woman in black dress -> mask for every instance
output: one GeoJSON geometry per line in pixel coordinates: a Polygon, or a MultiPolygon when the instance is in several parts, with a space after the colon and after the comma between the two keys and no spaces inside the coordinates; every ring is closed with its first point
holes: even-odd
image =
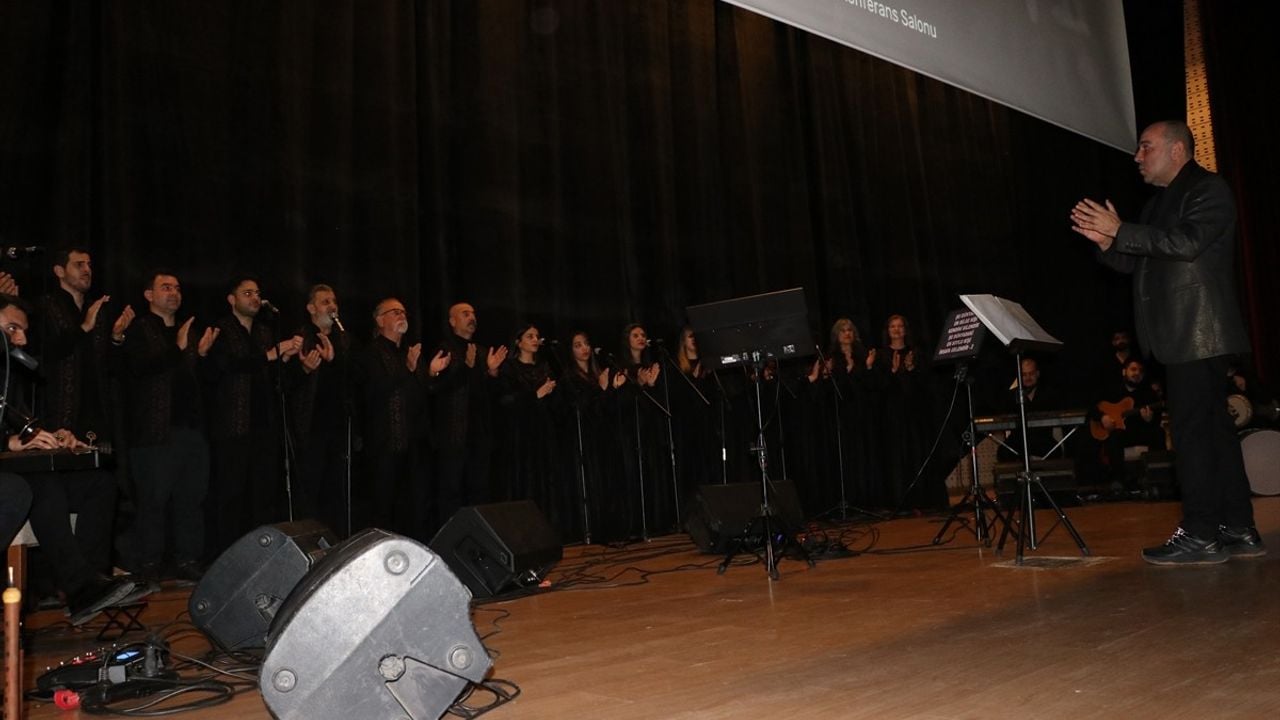
{"type": "MultiPolygon", "coordinates": [[[[866,350],[852,321],[847,318],[838,318],[831,328],[828,352],[822,372],[827,373],[834,388],[828,387],[833,426],[828,430],[835,438],[836,493],[843,483],[845,500],[852,506],[866,508],[887,505],[887,499],[881,494],[877,459],[875,455],[877,442],[876,413],[877,397],[883,386],[881,374],[875,370],[876,349],[866,350]]],[[[818,380],[811,371],[810,382],[818,380]]]]}
{"type": "Polygon", "coordinates": [[[647,538],[675,531],[676,518],[667,439],[666,411],[658,384],[663,369],[650,352],[648,334],[641,324],[631,324],[624,330],[621,369],[629,380],[619,388],[618,414],[620,431],[619,441],[632,507],[630,536],[647,538]]]}
{"type": "Polygon", "coordinates": [[[722,481],[719,399],[714,377],[701,361],[696,340],[691,327],[685,327],[680,335],[674,360],[679,376],[672,373],[668,376],[677,458],[682,503],[690,498],[699,485],[722,481]]]}
{"type": "Polygon", "coordinates": [[[555,411],[553,397],[557,384],[552,377],[547,363],[540,355],[542,339],[537,327],[525,322],[516,335],[513,350],[500,368],[496,424],[499,434],[498,459],[493,488],[505,500],[533,500],[555,526],[563,528],[569,503],[556,467],[557,449],[555,411]]]}
{"type": "Polygon", "coordinates": [[[629,497],[619,451],[618,390],[628,380],[624,373],[611,371],[601,365],[587,333],[579,330],[571,336],[571,359],[565,368],[558,385],[568,406],[561,419],[560,475],[575,505],[571,523],[567,523],[566,537],[597,543],[606,543],[625,540],[628,534],[629,497]]]}
{"type": "Polygon", "coordinates": [[[881,414],[884,494],[896,508],[940,509],[946,506],[945,485],[940,478],[925,473],[915,482],[916,475],[927,453],[932,415],[932,395],[928,384],[929,378],[922,365],[922,357],[912,340],[909,323],[903,315],[893,314],[887,319],[883,331],[882,346],[876,356],[876,365],[884,380],[881,414]],[[914,481],[916,485],[906,494],[914,481]]]}

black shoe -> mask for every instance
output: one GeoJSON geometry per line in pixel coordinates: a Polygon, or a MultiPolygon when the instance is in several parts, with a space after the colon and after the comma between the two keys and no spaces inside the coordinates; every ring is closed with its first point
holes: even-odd
{"type": "Polygon", "coordinates": [[[1258,532],[1255,527],[1249,527],[1229,528],[1225,526],[1219,526],[1217,537],[1218,544],[1232,557],[1259,557],[1266,554],[1266,549],[1258,532]]]}
{"type": "Polygon", "coordinates": [[[1142,557],[1146,562],[1157,565],[1199,565],[1220,564],[1228,561],[1230,556],[1222,547],[1217,540],[1203,540],[1185,532],[1182,528],[1178,528],[1166,543],[1157,547],[1147,548],[1142,551],[1142,557]]]}
{"type": "Polygon", "coordinates": [[[125,577],[116,579],[97,578],[68,597],[68,611],[72,625],[79,626],[89,621],[105,608],[116,606],[135,589],[135,581],[125,577]]]}

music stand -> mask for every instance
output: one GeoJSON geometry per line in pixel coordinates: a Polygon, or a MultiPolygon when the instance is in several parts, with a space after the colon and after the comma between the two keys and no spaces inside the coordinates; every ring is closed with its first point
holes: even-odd
{"type": "MultiPolygon", "coordinates": [[[[1059,523],[1065,527],[1085,557],[1091,552],[1061,507],[1046,489],[1037,473],[1032,472],[1027,431],[1025,390],[1021,370],[1024,353],[1028,351],[1054,352],[1061,348],[1062,343],[1043,329],[1019,303],[990,295],[960,295],[965,304],[980,319],[984,327],[999,339],[1015,356],[1015,375],[1017,379],[1019,426],[1022,444],[1023,469],[1018,475],[1019,492],[1016,564],[1023,565],[1024,548],[1037,549],[1033,493],[1037,489],[1057,515],[1059,523]]],[[[997,552],[1001,552],[1011,528],[1007,522],[997,547],[997,552]]]]}
{"type": "Polygon", "coordinates": [[[735,537],[716,573],[723,574],[734,557],[745,552],[756,554],[748,545],[754,527],[759,527],[763,545],[765,569],[772,580],[778,580],[777,562],[790,548],[813,568],[814,561],[794,537],[794,530],[787,527],[770,503],[770,485],[761,396],[760,379],[765,363],[770,359],[800,358],[812,354],[806,306],[802,287],[787,290],[686,307],[703,359],[713,370],[738,365],[751,365],[756,401],[757,438],[750,450],[756,454],[761,476],[761,499],[760,514],[748,521],[741,534],[735,537]]]}
{"type": "MultiPolygon", "coordinates": [[[[950,526],[956,521],[973,532],[978,543],[990,547],[997,522],[1009,528],[1009,521],[1002,512],[997,501],[988,496],[981,483],[978,466],[977,435],[972,387],[973,378],[969,371],[969,361],[979,355],[987,333],[980,320],[971,309],[952,310],[945,323],[943,333],[934,355],[934,364],[956,362],[955,381],[965,385],[968,408],[968,420],[963,438],[970,455],[971,479],[969,487],[959,503],[953,506],[946,520],[932,540],[932,545],[940,544],[950,526]],[[967,521],[966,514],[972,510],[972,527],[967,521]],[[989,521],[987,513],[994,515],[989,521]]],[[[904,501],[918,480],[918,475],[904,493],[904,501]]]]}

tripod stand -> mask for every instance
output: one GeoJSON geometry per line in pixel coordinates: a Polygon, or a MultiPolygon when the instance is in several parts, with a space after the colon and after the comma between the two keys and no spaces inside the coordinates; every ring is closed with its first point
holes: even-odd
{"type": "MultiPolygon", "coordinates": [[[[1019,348],[1016,352],[1019,423],[1021,431],[1023,470],[1018,473],[1019,499],[1017,513],[1017,529],[1016,564],[1023,565],[1025,547],[1035,550],[1043,538],[1038,539],[1035,524],[1035,502],[1034,491],[1038,489],[1040,493],[1057,515],[1058,522],[1045,533],[1046,537],[1059,523],[1065,527],[1084,556],[1090,555],[1089,549],[1061,507],[1044,486],[1038,473],[1034,473],[1031,468],[1026,418],[1026,398],[1022,372],[1023,353],[1019,348]]],[[[1011,524],[1006,522],[996,552],[1002,552],[1007,538],[1011,531],[1011,524]]]]}
{"type": "MultiPolygon", "coordinates": [[[[1010,524],[996,502],[989,497],[981,484],[978,469],[977,436],[971,379],[968,374],[968,364],[960,363],[956,368],[955,381],[965,385],[968,407],[968,424],[964,433],[965,444],[969,451],[971,466],[971,483],[961,501],[954,506],[943,525],[933,539],[931,543],[938,546],[953,522],[959,522],[973,533],[978,543],[989,547],[993,538],[993,532],[997,522],[1002,523],[1007,533],[1010,524]],[[973,514],[971,527],[965,515],[969,512],[973,514]],[[989,520],[987,516],[988,511],[994,516],[989,520]]],[[[915,485],[914,480],[907,492],[915,485]]]]}
{"type": "Polygon", "coordinates": [[[763,545],[763,559],[767,573],[772,580],[779,580],[777,564],[789,548],[812,568],[815,563],[809,553],[795,540],[792,528],[787,528],[770,504],[770,485],[763,413],[761,407],[760,375],[763,369],[762,354],[758,351],[750,353],[754,369],[754,388],[756,399],[757,438],[750,450],[756,454],[761,476],[761,506],[760,515],[750,520],[740,535],[736,538],[717,569],[717,574],[723,574],[734,557],[745,552],[755,552],[748,547],[755,528],[759,528],[759,536],[763,545]]]}

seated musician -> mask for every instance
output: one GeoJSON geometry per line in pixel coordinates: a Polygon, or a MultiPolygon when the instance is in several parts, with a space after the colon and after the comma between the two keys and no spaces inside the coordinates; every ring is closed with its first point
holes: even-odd
{"type": "MultiPolygon", "coordinates": [[[[96,470],[27,473],[25,479],[31,490],[30,522],[42,549],[49,557],[54,570],[57,589],[64,594],[72,624],[84,624],[106,608],[118,604],[134,592],[135,584],[130,578],[110,578],[110,557],[116,493],[114,479],[107,473],[96,470]],[[71,512],[78,514],[74,532],[70,520],[71,512]]],[[[86,445],[67,430],[48,431],[34,427],[20,411],[22,382],[14,362],[2,432],[5,448],[11,453],[71,451],[86,445]]],[[[22,301],[12,296],[0,295],[0,326],[7,342],[5,352],[27,345],[28,313],[22,301]]]]}
{"type": "Polygon", "coordinates": [[[1165,436],[1162,426],[1162,401],[1147,377],[1144,361],[1136,356],[1128,358],[1121,371],[1119,379],[1089,413],[1091,436],[1098,442],[1096,456],[1101,461],[1100,478],[1117,489],[1136,490],[1137,477],[1127,471],[1126,460],[1135,459],[1149,450],[1159,450],[1165,448],[1165,436]]]}
{"type": "MultiPolygon", "coordinates": [[[[1065,409],[1053,389],[1041,383],[1041,375],[1038,363],[1034,358],[1024,357],[1021,364],[1021,373],[1028,414],[1039,412],[1061,410],[1065,409]]],[[[1063,436],[1063,429],[1055,427],[1040,427],[1027,429],[1027,445],[1032,460],[1038,460],[1065,457],[1065,443],[1059,447],[1059,441],[1063,436]]],[[[1022,440],[1019,431],[1008,431],[998,451],[998,458],[1003,461],[1021,460],[1022,440]]],[[[1002,403],[1002,412],[1017,414],[1019,410],[1017,385],[1015,379],[1002,403]]]]}

